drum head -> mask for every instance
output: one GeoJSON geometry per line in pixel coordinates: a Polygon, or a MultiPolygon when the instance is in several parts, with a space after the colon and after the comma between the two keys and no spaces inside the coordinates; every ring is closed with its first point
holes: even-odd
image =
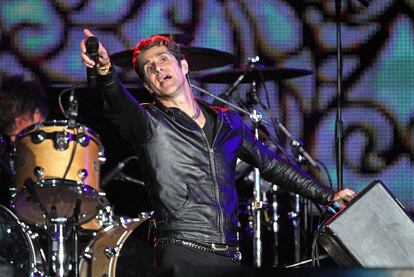
{"type": "Polygon", "coordinates": [[[34,252],[33,247],[27,234],[23,230],[17,218],[6,208],[0,205],[0,276],[30,276],[33,271],[34,259],[34,252]]]}
{"type": "Polygon", "coordinates": [[[94,189],[86,185],[78,184],[74,181],[50,179],[52,180],[43,180],[40,182],[29,185],[30,189],[24,186],[13,198],[13,204],[17,215],[24,221],[30,224],[34,224],[40,226],[46,224],[45,215],[42,209],[43,207],[46,210],[49,216],[57,218],[72,218],[77,201],[80,200],[80,208],[79,223],[84,223],[95,217],[101,207],[99,201],[99,195],[94,189]],[[39,202],[42,204],[42,208],[39,206],[39,202]],[[37,197],[39,201],[36,200],[37,197]]]}

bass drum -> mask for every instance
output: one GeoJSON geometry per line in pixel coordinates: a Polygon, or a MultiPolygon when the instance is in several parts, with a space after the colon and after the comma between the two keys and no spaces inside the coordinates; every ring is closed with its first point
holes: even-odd
{"type": "Polygon", "coordinates": [[[9,210],[3,206],[0,205],[0,276],[44,276],[44,264],[45,258],[40,248],[37,244],[36,241],[31,239],[31,235],[33,235],[26,225],[20,222],[18,218],[9,210]]]}
{"type": "Polygon", "coordinates": [[[146,276],[152,272],[153,256],[153,248],[149,230],[149,224],[150,220],[147,216],[142,218],[126,219],[121,218],[112,225],[105,228],[98,233],[88,245],[84,251],[80,263],[80,277],[101,277],[146,276]]]}

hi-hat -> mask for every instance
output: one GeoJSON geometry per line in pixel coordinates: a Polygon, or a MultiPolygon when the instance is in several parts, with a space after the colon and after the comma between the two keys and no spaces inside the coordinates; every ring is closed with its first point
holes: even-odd
{"type": "MultiPolygon", "coordinates": [[[[261,79],[260,75],[264,76],[263,77],[264,81],[275,81],[293,78],[309,75],[313,73],[312,71],[303,69],[289,68],[264,67],[262,68],[258,66],[250,70],[241,82],[244,83],[250,83],[253,81],[260,81],[261,79]]],[[[220,83],[224,84],[231,83],[235,82],[241,75],[245,74],[246,69],[234,69],[203,75],[196,78],[199,82],[214,83],[220,83]]]]}
{"type": "MultiPolygon", "coordinates": [[[[214,49],[180,45],[180,48],[189,63],[190,71],[197,71],[214,68],[236,63],[236,57],[229,53],[214,49]]],[[[125,68],[132,69],[133,49],[115,53],[111,55],[111,62],[115,65],[125,68]]]]}

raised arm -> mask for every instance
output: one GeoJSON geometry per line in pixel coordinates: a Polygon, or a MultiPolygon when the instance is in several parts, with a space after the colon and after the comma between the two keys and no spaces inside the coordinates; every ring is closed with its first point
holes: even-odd
{"type": "MultiPolygon", "coordinates": [[[[143,143],[149,139],[152,133],[155,123],[150,117],[148,113],[143,109],[138,101],[131,96],[123,86],[111,64],[108,52],[101,43],[99,43],[98,54],[98,64],[96,65],[98,74],[98,88],[103,97],[104,111],[104,116],[116,125],[124,138],[133,144],[143,143]]],[[[86,46],[86,42],[87,38],[95,35],[90,31],[84,28],[84,33],[87,37],[80,42],[81,56],[82,62],[86,67],[91,68],[95,67],[95,62],[87,55],[86,46]]]]}

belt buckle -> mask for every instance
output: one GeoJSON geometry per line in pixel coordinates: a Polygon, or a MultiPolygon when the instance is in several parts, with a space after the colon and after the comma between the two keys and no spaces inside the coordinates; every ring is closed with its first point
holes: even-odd
{"type": "Polygon", "coordinates": [[[212,243],[211,246],[213,250],[218,251],[225,251],[229,249],[229,246],[227,245],[225,245],[221,247],[217,244],[216,243],[212,243]]]}

